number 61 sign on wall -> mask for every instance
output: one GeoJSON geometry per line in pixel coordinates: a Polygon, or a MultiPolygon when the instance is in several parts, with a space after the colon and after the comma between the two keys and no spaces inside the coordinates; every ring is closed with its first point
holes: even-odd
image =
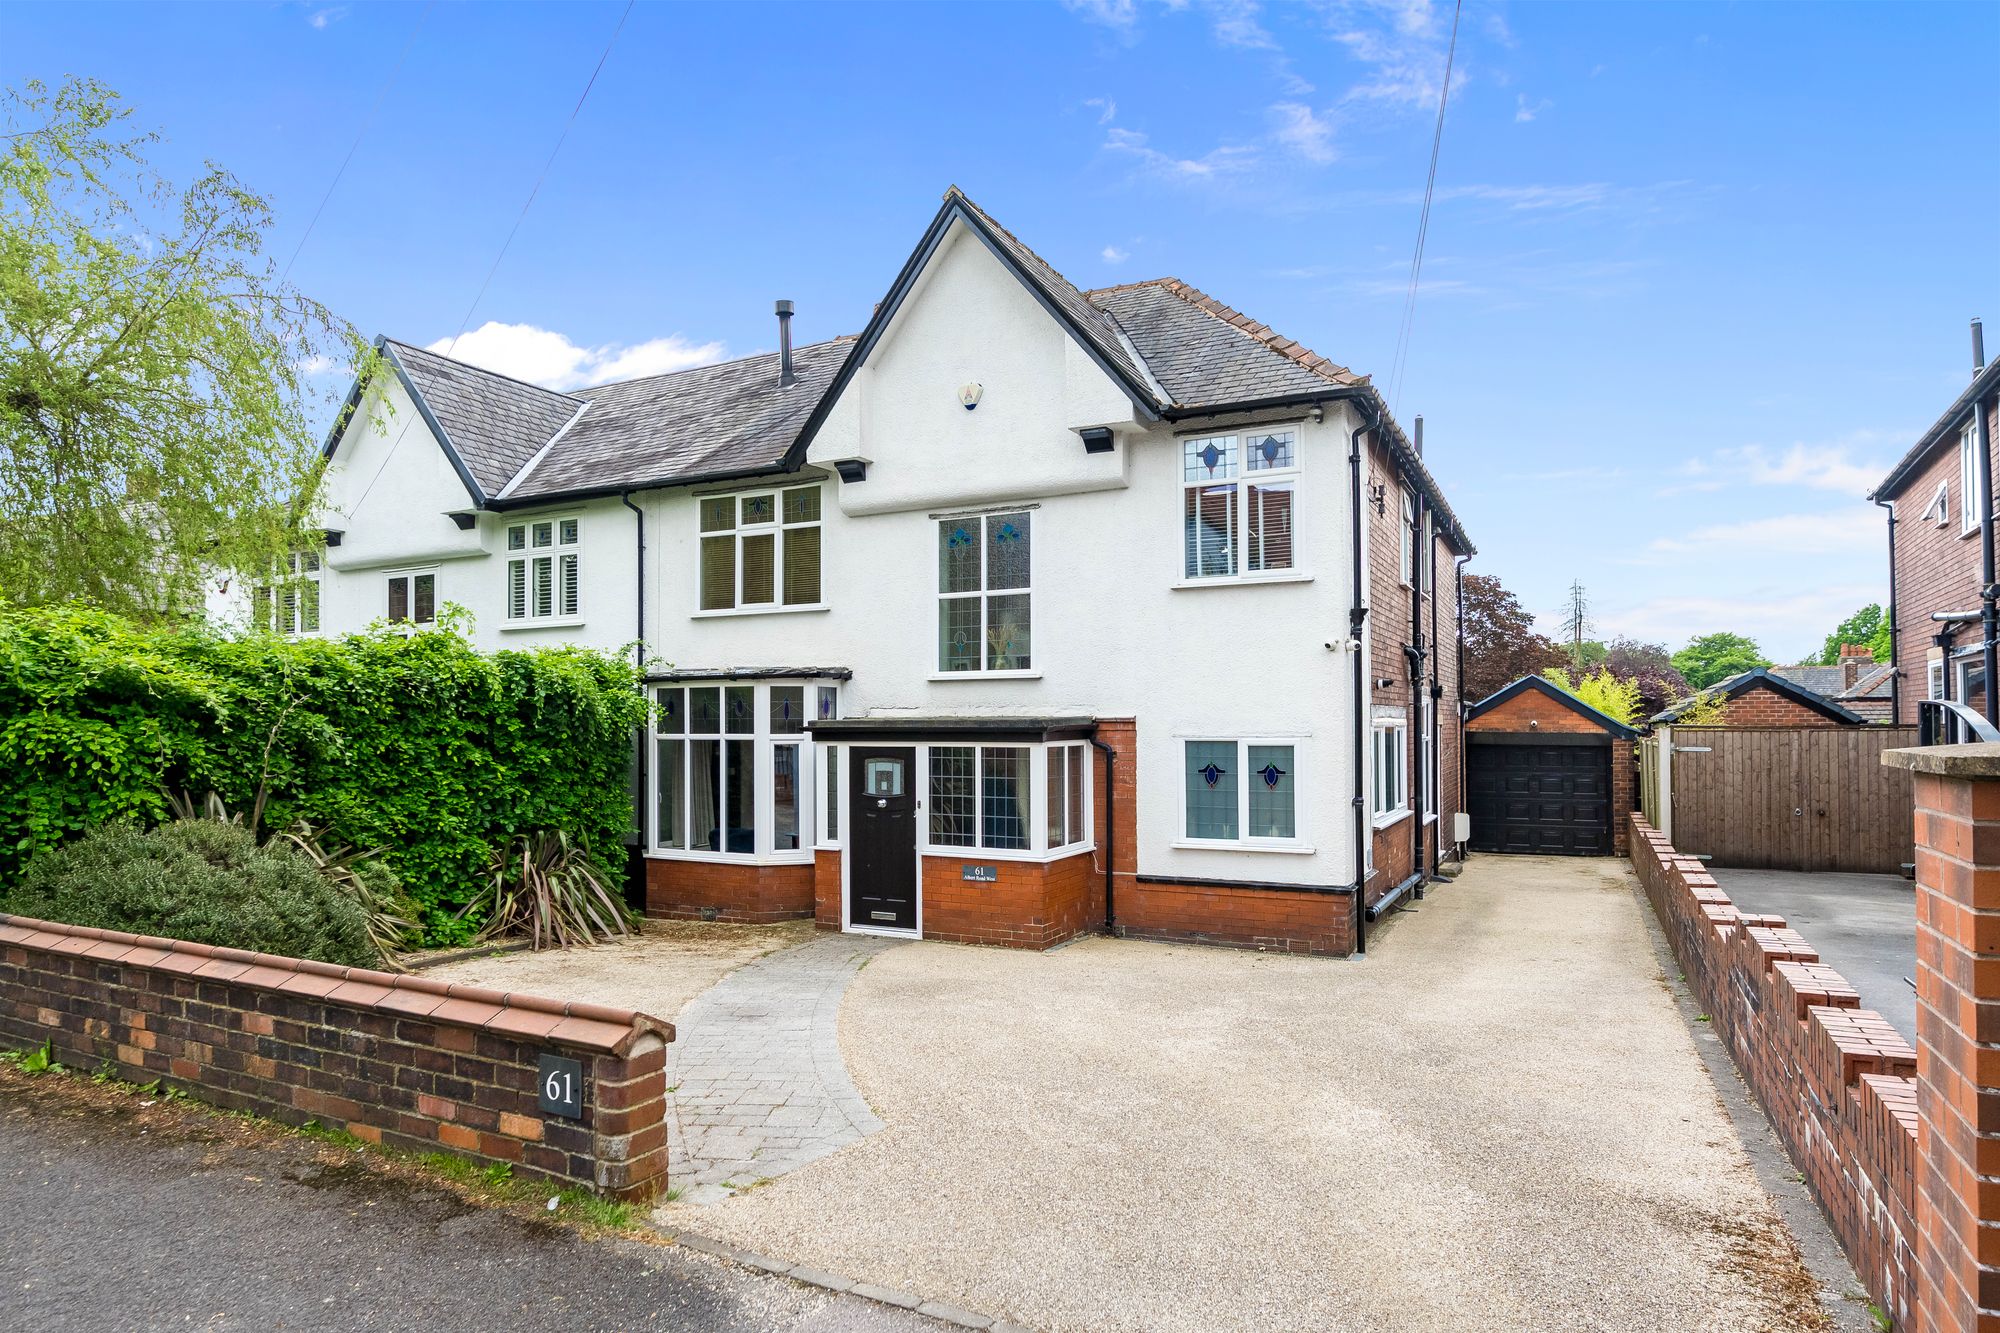
{"type": "Polygon", "coordinates": [[[544,1053],[540,1056],[538,1076],[538,1104],[543,1113],[578,1119],[582,1117],[583,1079],[582,1066],[579,1060],[544,1053]]]}

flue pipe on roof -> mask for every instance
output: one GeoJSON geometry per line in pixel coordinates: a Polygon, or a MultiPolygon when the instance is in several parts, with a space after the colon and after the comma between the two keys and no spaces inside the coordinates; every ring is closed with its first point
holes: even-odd
{"type": "Polygon", "coordinates": [[[776,310],[779,326],[780,354],[780,387],[788,387],[796,382],[793,364],[790,322],[794,312],[793,301],[781,299],[776,302],[776,310]]]}
{"type": "Polygon", "coordinates": [[[1985,368],[1985,359],[1983,341],[1983,326],[1980,317],[1974,317],[1971,321],[1971,336],[1974,366],[1973,373],[1975,377],[1985,368]]]}

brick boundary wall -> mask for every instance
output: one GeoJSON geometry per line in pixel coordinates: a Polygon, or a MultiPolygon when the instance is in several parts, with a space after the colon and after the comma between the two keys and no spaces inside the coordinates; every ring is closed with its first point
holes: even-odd
{"type": "Polygon", "coordinates": [[[1639,813],[1630,814],[1630,858],[1690,988],[1803,1175],[1872,1299],[1906,1328],[1918,1303],[1917,1161],[1919,1136],[1917,1054],[1879,1013],[1861,1008],[1858,992],[1780,917],[1743,913],[1731,903],[1698,859],[1682,856],[1639,813]]]}
{"type": "Polygon", "coordinates": [[[162,1078],[196,1091],[201,1100],[295,1124],[316,1121],[366,1140],[415,1151],[449,1150],[634,1201],[666,1188],[665,1047],[675,1036],[671,1025],[632,1011],[500,992],[439,981],[0,914],[0,1042],[29,1048],[51,1041],[60,1060],[84,1069],[108,1062],[132,1080],[162,1078]],[[581,1119],[549,1117],[538,1108],[538,1062],[545,1051],[580,1061],[584,1077],[581,1119]]]}

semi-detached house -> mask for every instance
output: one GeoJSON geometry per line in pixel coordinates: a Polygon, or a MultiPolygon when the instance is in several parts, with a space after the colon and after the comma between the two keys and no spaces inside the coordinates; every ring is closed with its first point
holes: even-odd
{"type": "Polygon", "coordinates": [[[433,624],[448,602],[467,608],[480,646],[641,644],[659,720],[641,753],[646,908],[655,915],[758,921],[815,915],[826,928],[1042,948],[1107,924],[1128,935],[1337,954],[1362,946],[1370,914],[1412,891],[1453,850],[1460,784],[1458,571],[1473,549],[1437,483],[1370,383],[1172,278],[1082,293],[954,188],[860,335],[791,347],[789,303],[780,303],[781,351],[646,379],[559,394],[385,339],[384,366],[329,442],[328,546],[308,588],[259,603],[256,612],[295,632],[345,632],[382,619],[433,624]]]}

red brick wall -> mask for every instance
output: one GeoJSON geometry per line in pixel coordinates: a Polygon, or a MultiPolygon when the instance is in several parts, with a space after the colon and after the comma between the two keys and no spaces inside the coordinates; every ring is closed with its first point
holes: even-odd
{"type": "Polygon", "coordinates": [[[1344,956],[1354,952],[1354,896],[1341,893],[1140,881],[1119,890],[1117,905],[1119,934],[1133,938],[1196,943],[1293,953],[1344,956]]]}
{"type": "MultiPolygon", "coordinates": [[[[655,917],[712,920],[754,924],[815,916],[815,864],[767,865],[691,861],[648,858],[646,885],[646,914],[655,917]]],[[[839,883],[836,877],[833,887],[836,919],[838,909],[839,883]]]]}
{"type": "Polygon", "coordinates": [[[1727,702],[1721,725],[1747,727],[1847,726],[1858,724],[1842,722],[1784,696],[1761,680],[1727,702]]]}
{"type": "Polygon", "coordinates": [[[1860,1008],[1859,994],[1779,917],[1742,914],[1696,859],[1678,856],[1662,835],[1636,813],[1629,816],[1631,860],[1691,990],[1800,1169],[1870,1296],[1904,1328],[1918,1303],[1918,1113],[1917,1054],[1878,1013],[1860,1008]]]}
{"type": "Polygon", "coordinates": [[[64,1063],[93,1070],[107,1062],[133,1081],[161,1078],[195,1091],[201,1100],[298,1124],[313,1120],[368,1140],[416,1151],[446,1149],[631,1199],[647,1198],[666,1187],[665,1043],[673,1038],[672,1025],[629,1011],[501,993],[425,979],[0,915],[0,1039],[20,1048],[51,1042],[64,1063]],[[545,1117],[537,1105],[538,1059],[545,1050],[579,1060],[585,1073],[581,1120],[545,1117]]]}
{"type": "Polygon", "coordinates": [[[963,857],[926,855],[922,859],[922,934],[927,939],[1042,949],[1060,943],[1088,928],[1085,911],[1095,856],[1086,852],[1047,863],[980,859],[976,854],[963,857]],[[961,873],[967,865],[994,866],[998,882],[967,882],[961,873]]]}
{"type": "Polygon", "coordinates": [[[1466,723],[1468,732],[1526,733],[1531,731],[1571,734],[1605,734],[1603,725],[1579,714],[1565,705],[1533,689],[1526,690],[1466,723]]]}
{"type": "MultiPolygon", "coordinates": [[[[1897,626],[1897,663],[1900,679],[1901,706],[1897,721],[1910,725],[1917,721],[1917,701],[1926,696],[1927,656],[1939,627],[1928,619],[1933,612],[1974,609],[1977,605],[1980,567],[1980,543],[1977,528],[1971,535],[1961,535],[1962,501],[1959,482],[1957,432],[1938,445],[1928,461],[1893,498],[1897,507],[1894,602],[1897,626]],[[1921,517],[1941,481],[1948,485],[1950,497],[1949,523],[1941,528],[1921,517]]],[[[1959,633],[1959,643],[1975,643],[1979,635],[1975,626],[1959,633]]],[[[2000,409],[2000,398],[1988,400],[1989,422],[2000,409]]]]}
{"type": "Polygon", "coordinates": [[[840,930],[843,926],[841,915],[842,887],[842,850],[816,850],[814,868],[814,918],[819,929],[840,930]]]}

